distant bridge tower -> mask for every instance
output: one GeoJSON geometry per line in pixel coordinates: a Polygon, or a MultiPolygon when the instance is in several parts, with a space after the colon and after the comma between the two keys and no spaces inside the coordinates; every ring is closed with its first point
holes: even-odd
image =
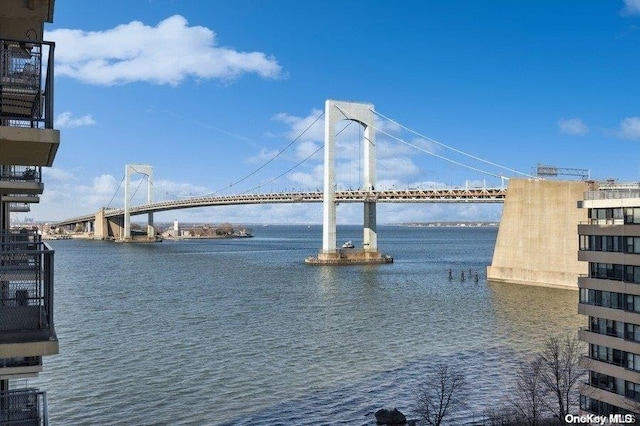
{"type": "Polygon", "coordinates": [[[375,135],[373,105],[369,104],[326,100],[325,105],[324,181],[323,214],[323,246],[317,257],[306,258],[306,262],[312,264],[374,263],[392,263],[392,258],[388,256],[383,256],[378,252],[377,239],[375,188],[376,179],[375,162],[375,135]],[[336,189],[335,168],[335,123],[341,120],[350,120],[360,124],[364,127],[363,138],[363,162],[364,166],[363,177],[363,188],[371,194],[370,198],[364,202],[363,246],[362,250],[337,249],[336,244],[336,206],[335,193],[336,189]]]}
{"type": "MultiPolygon", "coordinates": [[[[147,203],[150,204],[153,202],[153,173],[152,166],[139,164],[127,164],[125,168],[125,196],[124,205],[124,234],[122,238],[123,241],[131,241],[130,204],[130,176],[133,174],[142,174],[147,176],[147,203]]],[[[155,232],[153,224],[153,214],[151,211],[148,215],[147,236],[149,240],[155,240],[155,232]]]]}

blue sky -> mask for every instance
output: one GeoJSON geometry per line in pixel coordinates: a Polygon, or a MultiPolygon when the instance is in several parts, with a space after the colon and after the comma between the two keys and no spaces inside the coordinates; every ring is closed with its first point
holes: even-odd
{"type": "MultiPolygon", "coordinates": [[[[241,1],[115,0],[98,8],[93,1],[56,1],[54,23],[46,25],[45,39],[56,42],[56,128],[61,129],[61,143],[53,168],[45,170],[45,192],[30,213],[17,215],[42,221],[61,219],[95,211],[102,206],[122,207],[125,163],[152,164],[156,201],[212,193],[239,193],[259,187],[259,191],[308,190],[322,187],[322,151],[276,181],[272,180],[322,146],[323,117],[281,155],[247,179],[235,185],[292,142],[322,113],[326,99],[372,102],[377,112],[396,121],[401,127],[380,117],[375,126],[395,137],[378,133],[378,186],[395,188],[476,185],[501,186],[500,176],[517,177],[539,164],[590,170],[592,178],[640,182],[640,83],[640,0],[422,1],[241,1]],[[501,169],[435,144],[433,140],[506,168],[501,169]],[[424,150],[469,166],[463,167],[428,154],[424,150]],[[422,146],[422,152],[397,140],[422,146]]],[[[250,223],[321,223],[321,205],[288,205],[190,209],[160,214],[157,220],[250,223]]],[[[501,205],[379,205],[379,223],[440,220],[498,220],[501,205]]],[[[361,164],[358,126],[352,124],[339,137],[338,187],[358,187],[361,164]]],[[[338,212],[339,223],[361,223],[361,205],[340,205],[338,212]]],[[[134,202],[142,202],[142,186],[134,202]]]]}

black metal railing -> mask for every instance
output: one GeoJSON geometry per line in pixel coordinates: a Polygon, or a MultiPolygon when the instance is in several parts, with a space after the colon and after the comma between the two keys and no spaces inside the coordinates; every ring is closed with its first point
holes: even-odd
{"type": "Polygon", "coordinates": [[[30,339],[49,339],[55,335],[53,319],[53,259],[54,252],[46,243],[42,242],[39,235],[32,231],[22,230],[0,234],[0,342],[30,339]]]}
{"type": "Polygon", "coordinates": [[[0,167],[0,180],[7,181],[31,182],[42,183],[42,166],[26,166],[10,165],[0,167]]]}
{"type": "Polygon", "coordinates": [[[30,40],[6,39],[0,39],[0,117],[3,125],[17,127],[47,128],[52,130],[53,126],[54,49],[56,45],[52,42],[37,42],[30,40]]]}
{"type": "Polygon", "coordinates": [[[46,393],[37,389],[19,389],[0,393],[0,424],[10,426],[48,426],[48,415],[46,405],[46,393]]]}

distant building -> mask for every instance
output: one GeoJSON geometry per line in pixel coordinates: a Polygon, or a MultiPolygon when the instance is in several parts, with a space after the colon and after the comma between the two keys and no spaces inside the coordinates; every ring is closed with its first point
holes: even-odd
{"type": "Polygon", "coordinates": [[[640,186],[612,186],[598,189],[594,184],[585,194],[584,200],[578,204],[584,209],[588,209],[588,221],[578,225],[579,243],[578,261],[588,262],[588,273],[578,278],[579,296],[579,313],[588,317],[588,325],[579,331],[579,338],[588,344],[588,353],[583,362],[589,371],[586,385],[581,392],[580,408],[583,412],[601,415],[640,413],[640,186]]]}

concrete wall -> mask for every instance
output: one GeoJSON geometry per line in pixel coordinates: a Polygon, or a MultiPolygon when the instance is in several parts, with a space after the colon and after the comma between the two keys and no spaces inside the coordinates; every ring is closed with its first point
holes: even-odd
{"type": "Polygon", "coordinates": [[[578,275],[587,273],[587,262],[578,262],[578,243],[577,224],[587,220],[587,209],[577,209],[577,202],[583,199],[583,194],[587,189],[587,183],[582,181],[561,181],[510,179],[505,200],[492,262],[487,268],[487,279],[492,281],[577,289],[577,281],[578,275]]]}

